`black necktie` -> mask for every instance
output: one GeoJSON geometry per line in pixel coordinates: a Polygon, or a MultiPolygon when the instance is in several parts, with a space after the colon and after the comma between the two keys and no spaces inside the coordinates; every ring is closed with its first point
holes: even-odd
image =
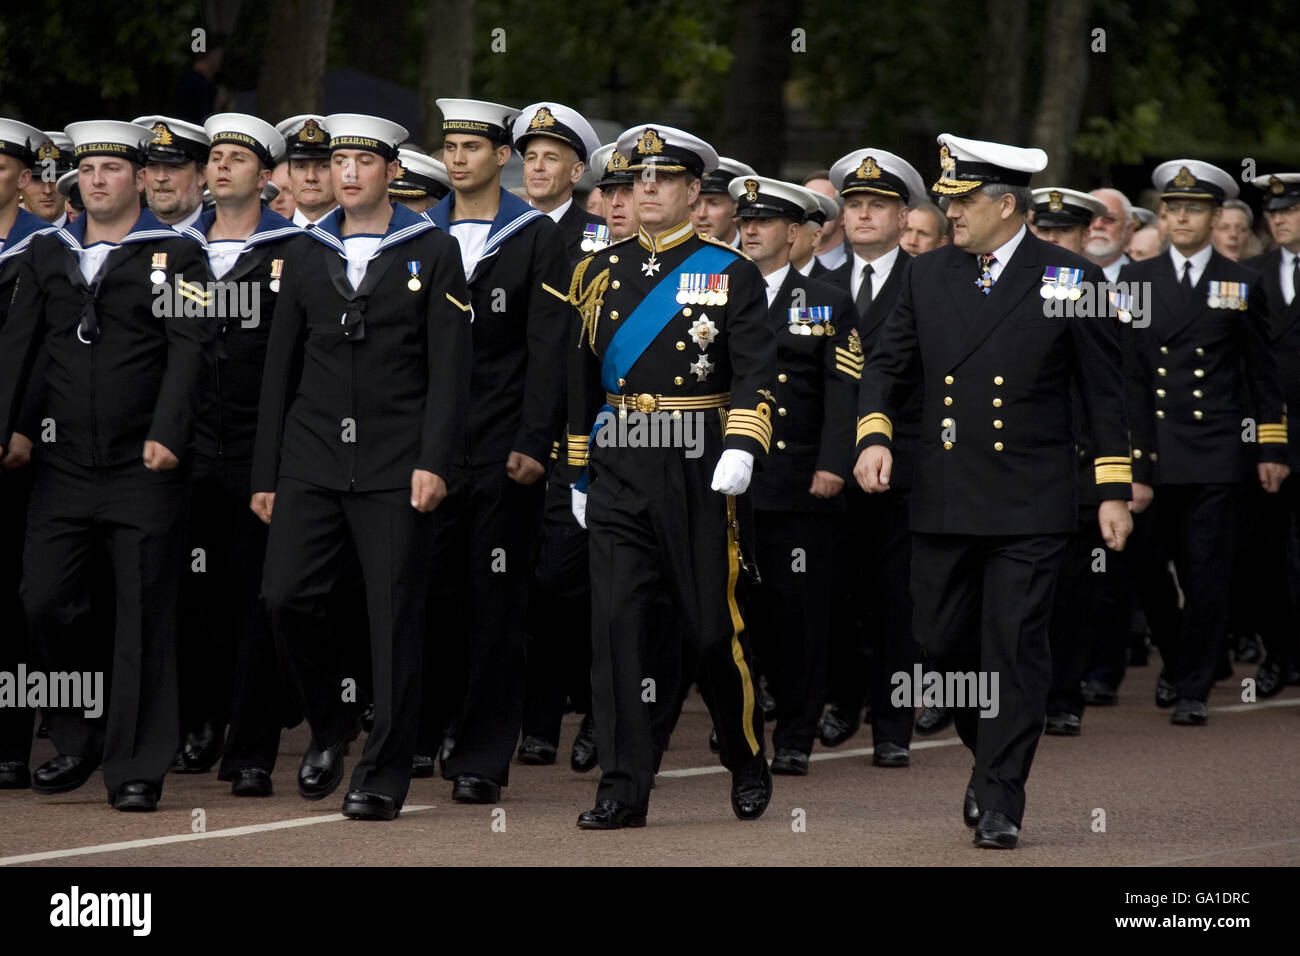
{"type": "Polygon", "coordinates": [[[868,264],[863,267],[862,274],[862,282],[855,303],[856,309],[860,318],[865,318],[871,306],[873,299],[873,267],[868,264]]]}
{"type": "Polygon", "coordinates": [[[1300,293],[1300,256],[1293,257],[1292,278],[1292,291],[1291,298],[1286,301],[1289,306],[1295,299],[1297,294],[1300,293]]]}
{"type": "Polygon", "coordinates": [[[1190,260],[1185,260],[1184,265],[1183,273],[1181,281],[1181,285],[1185,295],[1190,298],[1193,291],[1193,286],[1190,275],[1191,264],[1190,260]]]}

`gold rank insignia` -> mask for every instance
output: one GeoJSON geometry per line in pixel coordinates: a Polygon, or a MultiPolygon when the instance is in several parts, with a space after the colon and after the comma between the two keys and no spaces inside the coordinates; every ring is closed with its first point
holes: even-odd
{"type": "Polygon", "coordinates": [[[1276,176],[1270,176],[1269,183],[1270,192],[1274,195],[1279,195],[1283,193],[1286,185],[1276,176]]]}
{"type": "Polygon", "coordinates": [[[946,145],[941,147],[940,154],[940,164],[942,172],[942,178],[954,178],[956,173],[956,162],[952,157],[946,145]]]}
{"type": "Polygon", "coordinates": [[[1181,167],[1178,173],[1172,181],[1173,186],[1181,188],[1186,188],[1194,186],[1197,183],[1195,178],[1186,167],[1181,167]]]}
{"type": "Polygon", "coordinates": [[[637,152],[641,154],[657,154],[662,152],[665,146],[664,142],[653,128],[647,128],[638,141],[636,145],[637,152]]]}
{"type": "Polygon", "coordinates": [[[403,179],[408,176],[408,171],[404,165],[399,163],[399,169],[396,175],[395,180],[399,180],[403,179]]]}
{"type": "Polygon", "coordinates": [[[758,197],[758,183],[752,179],[746,179],[743,184],[746,191],[745,196],[746,201],[753,203],[758,197]]]}
{"type": "Polygon", "coordinates": [[[307,119],[295,138],[300,142],[307,143],[319,143],[324,141],[324,133],[315,119],[307,119]]]}
{"type": "Polygon", "coordinates": [[[46,140],[40,147],[37,152],[37,161],[53,160],[57,161],[61,155],[59,150],[55,145],[52,140],[46,140]]]}
{"type": "Polygon", "coordinates": [[[153,135],[152,145],[167,146],[172,145],[173,140],[172,133],[164,123],[158,122],[152,128],[153,135]]]}
{"type": "Polygon", "coordinates": [[[855,173],[856,178],[861,179],[878,179],[882,174],[882,170],[872,156],[867,156],[859,167],[855,173]]]}
{"type": "Polygon", "coordinates": [[[850,352],[856,355],[863,355],[863,350],[861,338],[857,329],[850,330],[848,338],[848,347],[850,352]]]}
{"type": "Polygon", "coordinates": [[[537,111],[529,125],[529,129],[538,129],[551,127],[555,125],[556,121],[548,107],[543,106],[537,111]]]}
{"type": "Polygon", "coordinates": [[[1061,193],[1056,191],[1051,191],[1049,194],[1049,210],[1053,212],[1059,212],[1063,210],[1063,205],[1061,193]]]}
{"type": "Polygon", "coordinates": [[[628,160],[616,149],[611,152],[611,156],[607,162],[606,167],[606,172],[614,172],[628,167],[628,160]]]}

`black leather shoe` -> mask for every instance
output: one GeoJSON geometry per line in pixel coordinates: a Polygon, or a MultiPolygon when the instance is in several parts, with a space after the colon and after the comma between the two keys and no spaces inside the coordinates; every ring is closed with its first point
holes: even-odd
{"type": "Polygon", "coordinates": [[[986,811],[980,814],[975,829],[973,840],[975,846],[983,848],[1000,849],[1014,849],[1018,841],[1019,828],[1004,814],[998,811],[986,811]]]}
{"type": "Polygon", "coordinates": [[[156,811],[159,797],[159,790],[154,784],[141,781],[134,781],[123,784],[117,791],[112,800],[112,805],[115,810],[131,812],[151,812],[156,811]]]}
{"type": "Polygon", "coordinates": [[[1258,663],[1261,658],[1261,638],[1256,634],[1238,634],[1235,639],[1234,656],[1235,660],[1240,663],[1258,663]]]}
{"type": "Polygon", "coordinates": [[[1117,691],[1100,680],[1089,680],[1083,685],[1082,696],[1085,703],[1089,706],[1112,706],[1117,704],[1117,691]]]}
{"type": "Polygon", "coordinates": [[[1190,725],[1203,726],[1208,722],[1208,710],[1206,704],[1199,701],[1179,699],[1171,719],[1171,723],[1179,725],[1190,725]]]}
{"type": "Polygon", "coordinates": [[[1047,715],[1044,732],[1048,735],[1061,736],[1079,736],[1081,732],[1081,718],[1073,713],[1061,712],[1047,715]]]}
{"type": "Polygon", "coordinates": [[[28,789],[31,785],[31,774],[27,764],[14,761],[0,762],[0,789],[28,789]]]}
{"type": "Polygon", "coordinates": [[[524,738],[518,751],[517,758],[520,763],[528,765],[552,765],[556,762],[557,754],[557,748],[549,742],[539,737],[529,736],[524,738]]]}
{"type": "Polygon", "coordinates": [[[908,748],[887,741],[874,745],[872,763],[876,766],[888,768],[905,768],[910,766],[910,752],[908,748]]]}
{"type": "Polygon", "coordinates": [[[646,813],[610,799],[600,799],[592,810],[582,812],[578,817],[577,826],[584,829],[609,830],[624,828],[638,828],[646,826],[646,813]]]}
{"type": "Polygon", "coordinates": [[[32,789],[37,793],[47,795],[57,794],[75,790],[83,786],[98,767],[98,761],[67,754],[55,754],[57,755],[37,768],[32,777],[32,789]]]}
{"type": "Polygon", "coordinates": [[[348,740],[341,740],[325,750],[308,750],[304,755],[298,772],[298,789],[301,796],[310,800],[318,800],[326,798],[336,790],[341,781],[344,770],[344,753],[348,740]]]}
{"type": "Polygon", "coordinates": [[[598,762],[598,756],[593,717],[589,712],[583,719],[577,736],[574,741],[571,756],[571,768],[577,773],[586,773],[595,767],[598,762]]]}
{"type": "Polygon", "coordinates": [[[232,782],[231,791],[234,796],[245,797],[269,797],[273,794],[272,779],[268,772],[259,768],[245,768],[238,770],[232,782]]]}
{"type": "Polygon", "coordinates": [[[809,755],[798,750],[787,748],[777,749],[770,768],[771,773],[781,775],[807,776],[809,768],[809,755]]]}
{"type": "Polygon", "coordinates": [[[819,726],[819,738],[826,747],[834,747],[838,746],[854,735],[860,727],[860,717],[856,710],[850,712],[846,712],[831,704],[821,719],[819,726]]]}
{"type": "Polygon", "coordinates": [[[1163,709],[1173,706],[1177,700],[1177,690],[1171,681],[1162,673],[1159,677],[1155,689],[1155,702],[1157,707],[1163,709]]]}
{"type": "Polygon", "coordinates": [[[462,774],[456,778],[452,794],[453,800],[460,803],[475,804],[494,804],[500,802],[500,786],[492,780],[473,774],[462,774]]]}
{"type": "Polygon", "coordinates": [[[719,743],[716,728],[711,728],[711,729],[708,741],[708,746],[711,753],[718,754],[720,751],[719,743]]]}
{"type": "Polygon", "coordinates": [[[762,769],[751,769],[733,774],[731,802],[735,815],[741,820],[755,820],[762,816],[771,800],[773,789],[772,775],[766,758],[760,757],[762,769]]]}
{"type": "Polygon", "coordinates": [[[353,819],[378,820],[392,821],[400,814],[400,808],[395,799],[388,795],[362,790],[351,790],[346,794],[342,807],[342,814],[353,819]]]}
{"type": "Polygon", "coordinates": [[[975,828],[979,822],[980,814],[975,792],[973,785],[968,785],[965,792],[963,806],[963,822],[966,827],[971,828],[975,828]]]}
{"type": "Polygon", "coordinates": [[[926,706],[915,722],[915,732],[922,735],[932,735],[940,732],[952,724],[955,716],[953,710],[949,708],[926,706]]]}
{"type": "Polygon", "coordinates": [[[1282,662],[1275,656],[1269,656],[1260,665],[1256,677],[1256,688],[1258,696],[1266,698],[1275,696],[1282,690],[1286,683],[1286,669],[1282,662]]]}
{"type": "Polygon", "coordinates": [[[435,757],[423,754],[414,754],[412,760],[412,769],[411,774],[412,778],[429,778],[435,776],[435,757]]]}
{"type": "Polygon", "coordinates": [[[206,720],[199,728],[188,733],[179,753],[179,758],[173,769],[180,773],[207,773],[220,757],[224,747],[225,727],[216,725],[206,720]]]}

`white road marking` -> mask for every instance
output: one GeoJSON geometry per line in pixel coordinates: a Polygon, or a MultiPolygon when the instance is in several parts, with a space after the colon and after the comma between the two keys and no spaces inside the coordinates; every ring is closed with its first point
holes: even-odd
{"type": "MultiPolygon", "coordinates": [[[[810,761],[815,762],[849,758],[871,756],[875,748],[869,747],[841,751],[819,752],[810,755],[810,761]]],[[[730,772],[720,764],[711,766],[662,771],[657,776],[673,778],[689,777],[730,772]]],[[[912,743],[910,747],[912,751],[959,745],[961,742],[959,738],[954,737],[934,740],[926,740],[912,743]]]]}

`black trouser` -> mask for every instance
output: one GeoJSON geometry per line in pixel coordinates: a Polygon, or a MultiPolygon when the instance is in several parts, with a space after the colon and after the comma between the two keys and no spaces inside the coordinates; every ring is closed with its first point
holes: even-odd
{"type": "Polygon", "coordinates": [[[1241,491],[1251,506],[1249,511],[1254,523],[1252,527],[1243,529],[1242,538],[1250,542],[1249,548],[1240,548],[1250,555],[1249,598],[1256,610],[1255,619],[1269,659],[1286,666],[1300,661],[1300,619],[1293,590],[1296,574],[1296,563],[1293,537],[1296,519],[1300,512],[1300,475],[1293,474],[1284,481],[1278,493],[1271,495],[1254,483],[1241,491]]]}
{"type": "Polygon", "coordinates": [[[858,553],[857,566],[861,575],[851,590],[865,607],[869,645],[871,649],[870,688],[873,744],[892,743],[904,747],[910,746],[914,720],[914,709],[910,701],[898,708],[892,704],[894,674],[910,673],[922,655],[913,633],[913,613],[911,587],[911,536],[908,523],[909,495],[902,490],[866,495],[859,522],[853,526],[858,535],[850,544],[858,553]]]}
{"type": "Polygon", "coordinates": [[[587,534],[572,515],[571,490],[565,482],[551,481],[547,487],[537,563],[528,599],[526,692],[523,719],[523,736],[536,736],[558,747],[565,694],[571,698],[575,709],[584,714],[590,711],[590,585],[587,534]]]}
{"type": "Polygon", "coordinates": [[[390,796],[400,804],[408,791],[421,697],[420,684],[429,563],[433,529],[431,516],[412,509],[409,488],[359,493],[328,490],[288,478],[279,480],[267,546],[263,593],[273,629],[298,685],[316,750],[334,745],[355,727],[356,706],[340,706],[345,680],[357,676],[338,673],[339,650],[330,635],[328,611],[330,593],[340,575],[341,553],[348,538],[355,544],[365,586],[369,625],[375,720],[349,786],[390,796]]]}
{"type": "MultiPolygon", "coordinates": [[[[19,594],[23,571],[23,551],[29,498],[36,465],[29,465],[19,470],[0,472],[0,623],[0,671],[16,675],[19,663],[25,663],[29,671],[40,667],[33,655],[25,616],[19,594]]],[[[0,763],[11,762],[28,764],[31,753],[34,710],[21,706],[0,706],[0,763]]]]}
{"type": "Polygon", "coordinates": [[[834,594],[834,528],[843,515],[832,512],[784,512],[754,510],[758,562],[763,581],[751,589],[745,608],[755,646],[764,648],[760,660],[778,705],[772,747],[810,753],[822,704],[832,603],[834,594]]]}
{"type": "Polygon", "coordinates": [[[870,692],[872,680],[872,642],[869,635],[880,626],[876,620],[884,611],[861,599],[859,591],[862,582],[867,580],[867,561],[862,542],[876,536],[871,527],[872,497],[855,487],[846,487],[844,493],[847,509],[845,520],[837,524],[835,533],[836,569],[825,695],[826,701],[854,719],[860,714],[870,692]]]}
{"type": "Polygon", "coordinates": [[[1143,556],[1139,593],[1152,630],[1153,639],[1160,651],[1166,676],[1174,683],[1179,699],[1204,702],[1208,697],[1218,659],[1226,638],[1236,506],[1237,484],[1158,485],[1151,509],[1155,525],[1155,541],[1143,556]],[[1169,559],[1174,562],[1183,599],[1183,609],[1170,608],[1168,594],[1160,595],[1160,578],[1169,559]]]}
{"type": "MultiPolygon", "coordinates": [[[[102,730],[103,775],[111,798],[124,783],[142,781],[160,787],[175,753],[179,730],[176,665],[177,600],[186,562],[185,525],[188,494],[186,470],[151,472],[135,462],[110,468],[83,469],[61,463],[38,464],[29,509],[22,592],[31,633],[43,663],[52,671],[84,670],[88,657],[79,647],[94,630],[89,608],[93,546],[98,538],[106,548],[114,580],[115,616],[112,689],[102,730]]],[[[45,720],[60,753],[99,758],[99,729],[80,710],[51,709],[45,720]]]]}
{"type": "Polygon", "coordinates": [[[647,660],[663,658],[646,652],[658,629],[652,618],[659,593],[667,588],[675,606],[677,619],[698,655],[723,764],[733,772],[754,768],[763,754],[763,738],[750,652],[736,594],[742,559],[731,522],[736,521],[736,502],[709,489],[717,454],[687,459],[678,449],[607,448],[596,459],[587,508],[592,589],[592,695],[602,776],[597,796],[641,809],[647,806],[656,763],[650,710],[645,701],[647,660]]]}
{"type": "Polygon", "coordinates": [[[960,738],[976,757],[973,784],[980,811],[1000,811],[1020,826],[1025,804],[1024,788],[1043,725],[1051,671],[1048,633],[1057,571],[1071,536],[1066,534],[996,537],[924,534],[914,534],[911,568],[915,634],[935,665],[944,672],[979,672],[987,676],[989,690],[996,673],[995,716],[974,706],[955,707],[955,722],[960,738]]]}
{"type": "MultiPolygon", "coordinates": [[[[1174,642],[1179,627],[1177,587],[1167,561],[1156,550],[1156,520],[1153,506],[1134,516],[1134,528],[1121,559],[1127,579],[1127,607],[1131,611],[1134,606],[1141,609],[1157,645],[1174,642]],[[1162,635],[1173,635],[1167,642],[1162,635]]],[[[1126,673],[1129,649],[1131,621],[1131,613],[1120,626],[1098,634],[1089,665],[1085,673],[1085,680],[1096,680],[1113,689],[1118,689],[1126,673]]]]}
{"type": "MultiPolygon", "coordinates": [[[[1127,552],[1116,552],[1107,547],[1101,535],[1096,504],[1080,507],[1078,531],[1071,540],[1062,563],[1053,609],[1051,631],[1052,685],[1047,704],[1047,714],[1067,713],[1082,717],[1085,708],[1081,684],[1099,649],[1117,649],[1125,654],[1132,608],[1131,587],[1128,573],[1127,552]]],[[[1108,686],[1118,687],[1118,681],[1108,686]]]]}
{"type": "MultiPolygon", "coordinates": [[[[465,691],[457,719],[456,746],[443,771],[449,778],[471,773],[507,786],[510,764],[522,724],[526,660],[524,622],[536,551],[535,543],[545,489],[541,482],[524,487],[508,477],[503,461],[455,472],[446,499],[435,514],[437,544],[430,583],[430,601],[441,635],[429,645],[455,643],[448,660],[466,662],[459,671],[465,691]]],[[[423,722],[427,731],[440,722],[426,717],[423,722]]],[[[434,713],[444,712],[435,701],[430,701],[434,713]]]]}

